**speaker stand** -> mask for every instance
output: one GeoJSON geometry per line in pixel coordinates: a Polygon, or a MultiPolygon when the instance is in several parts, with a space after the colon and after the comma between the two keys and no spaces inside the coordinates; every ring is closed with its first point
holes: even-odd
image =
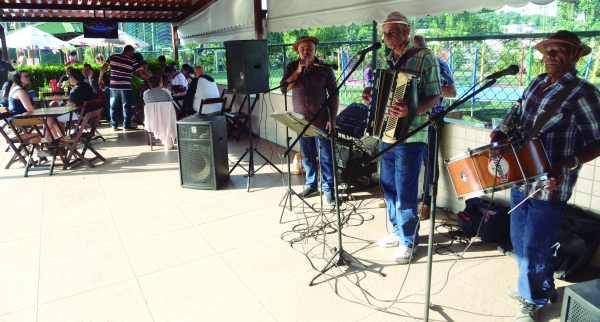
{"type": "Polygon", "coordinates": [[[265,165],[270,164],[276,170],[281,174],[283,174],[281,170],[276,166],[254,147],[252,143],[253,142],[252,123],[251,107],[250,98],[248,94],[246,94],[246,100],[248,105],[247,110],[248,112],[249,146],[244,153],[232,168],[229,172],[231,174],[238,165],[247,172],[247,175],[243,176],[247,178],[247,190],[249,193],[250,187],[250,178],[265,165]],[[262,157],[265,163],[256,170],[254,168],[254,153],[258,154],[258,156],[262,157]],[[249,153],[249,161],[247,169],[243,167],[240,163],[244,158],[249,153]]]}

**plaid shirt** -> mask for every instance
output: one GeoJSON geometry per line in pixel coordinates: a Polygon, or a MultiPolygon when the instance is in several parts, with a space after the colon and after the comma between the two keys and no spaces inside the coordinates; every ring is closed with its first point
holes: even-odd
{"type": "MultiPolygon", "coordinates": [[[[418,90],[417,88],[419,99],[426,96],[441,95],[442,91],[442,86],[440,78],[440,68],[438,60],[430,50],[425,48],[416,53],[407,60],[402,66],[397,66],[400,59],[393,61],[393,51],[387,58],[388,64],[392,69],[406,73],[415,75],[419,77],[418,90]]],[[[428,128],[426,127],[417,134],[407,139],[406,143],[422,142],[426,143],[428,135],[428,128]]],[[[410,131],[427,122],[429,117],[426,113],[421,113],[416,115],[410,127],[410,131]]],[[[409,43],[401,57],[416,46],[409,43]]]]}
{"type": "MultiPolygon", "coordinates": [[[[566,99],[556,113],[541,130],[539,134],[551,164],[571,156],[580,149],[591,142],[600,140],[600,92],[591,83],[581,79],[572,92],[566,99]]],[[[576,75],[576,70],[574,69],[541,92],[541,88],[547,81],[547,74],[543,74],[537,77],[524,92],[520,121],[526,136],[532,128],[538,116],[548,108],[563,89],[576,75]]],[[[573,171],[566,170],[564,181],[553,191],[547,192],[542,188],[533,198],[548,201],[566,201],[570,198],[581,167],[573,171]]],[[[522,187],[527,196],[539,187],[543,187],[543,183],[539,182],[522,187]]]]}

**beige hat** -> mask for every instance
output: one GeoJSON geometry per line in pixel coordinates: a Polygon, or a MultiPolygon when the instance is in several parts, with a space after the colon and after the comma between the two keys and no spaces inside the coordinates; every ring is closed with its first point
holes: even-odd
{"type": "Polygon", "coordinates": [[[301,42],[307,41],[311,41],[315,43],[316,46],[319,42],[319,41],[317,38],[309,36],[303,36],[296,41],[293,46],[294,51],[298,52],[298,47],[301,42]]]}
{"type": "Polygon", "coordinates": [[[549,37],[549,39],[542,41],[535,46],[542,53],[544,53],[544,45],[550,43],[559,42],[568,44],[578,49],[574,55],[574,60],[578,60],[578,59],[591,53],[591,48],[580,41],[579,37],[575,34],[566,30],[560,30],[554,34],[549,37]]]}
{"type": "Polygon", "coordinates": [[[378,24],[377,28],[378,28],[379,32],[383,32],[383,28],[382,28],[384,24],[394,23],[403,24],[410,27],[411,25],[405,15],[399,12],[392,12],[392,13],[388,15],[386,19],[382,23],[378,24]]]}

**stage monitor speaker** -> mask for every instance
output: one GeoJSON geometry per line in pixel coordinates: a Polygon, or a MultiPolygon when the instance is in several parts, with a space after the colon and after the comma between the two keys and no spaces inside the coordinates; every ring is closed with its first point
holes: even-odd
{"type": "Polygon", "coordinates": [[[181,187],[188,188],[206,190],[215,190],[223,183],[229,179],[228,154],[226,123],[225,116],[191,116],[177,122],[177,131],[178,153],[181,187]]]}
{"type": "Polygon", "coordinates": [[[225,41],[226,51],[228,91],[239,94],[255,94],[267,92],[269,89],[269,79],[268,54],[267,40],[239,40],[235,41],[225,41]]]}

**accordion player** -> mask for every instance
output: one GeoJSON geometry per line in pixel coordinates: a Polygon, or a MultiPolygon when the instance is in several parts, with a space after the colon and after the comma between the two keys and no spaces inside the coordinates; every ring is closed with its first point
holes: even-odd
{"type": "Polygon", "coordinates": [[[419,79],[417,76],[393,70],[381,69],[377,69],[374,73],[374,77],[366,131],[367,135],[376,137],[381,141],[391,144],[407,134],[412,123],[417,113],[418,103],[417,83],[419,79]],[[408,116],[400,118],[390,117],[388,115],[390,108],[394,103],[394,99],[398,99],[406,101],[409,107],[409,112],[408,116]]]}

